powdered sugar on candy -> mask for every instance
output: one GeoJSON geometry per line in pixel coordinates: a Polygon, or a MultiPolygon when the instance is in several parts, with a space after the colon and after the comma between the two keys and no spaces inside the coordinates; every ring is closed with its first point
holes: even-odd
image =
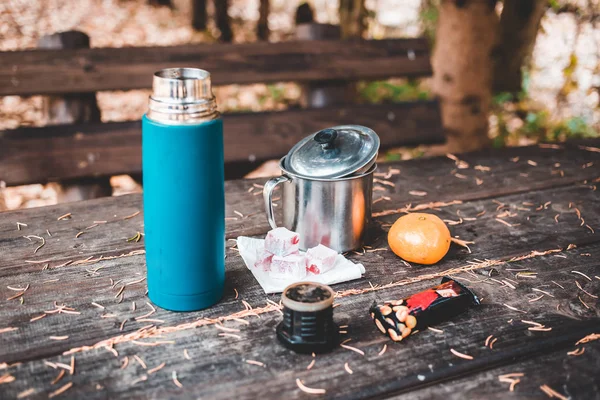
{"type": "Polygon", "coordinates": [[[300,280],[306,277],[307,273],[305,261],[305,256],[298,254],[292,254],[287,256],[282,257],[274,255],[272,260],[271,267],[270,276],[275,279],[283,279],[292,278],[300,280]]]}
{"type": "Polygon", "coordinates": [[[328,272],[330,270],[334,267],[337,255],[337,252],[321,244],[313,248],[308,249],[305,256],[306,258],[306,268],[308,272],[316,275],[328,272]]]}
{"type": "Polygon", "coordinates": [[[325,246],[320,244],[314,248],[308,249],[305,255],[299,253],[299,238],[298,234],[282,227],[279,227],[268,232],[264,244],[264,248],[259,251],[254,267],[268,273],[273,279],[287,279],[292,278],[298,280],[306,277],[309,273],[315,275],[326,273],[334,267],[336,260],[337,252],[325,246]]]}
{"type": "Polygon", "coordinates": [[[269,252],[278,256],[283,257],[292,254],[298,254],[299,250],[299,235],[283,227],[278,227],[268,232],[265,241],[265,249],[269,252]]]}

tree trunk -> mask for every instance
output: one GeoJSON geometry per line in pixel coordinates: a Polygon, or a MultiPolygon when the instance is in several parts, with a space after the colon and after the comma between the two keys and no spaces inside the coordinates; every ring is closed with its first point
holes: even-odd
{"type": "Polygon", "coordinates": [[[221,34],[219,40],[223,42],[231,42],[233,39],[233,33],[231,28],[230,19],[228,13],[229,4],[229,0],[214,0],[215,10],[215,14],[216,24],[221,34]]]}
{"type": "Polygon", "coordinates": [[[365,5],[365,0],[340,0],[339,7],[339,12],[340,24],[342,39],[362,37],[366,29],[366,23],[367,11],[365,5]]]}
{"type": "Polygon", "coordinates": [[[192,26],[195,30],[202,31],[206,30],[207,24],[207,15],[206,0],[192,0],[192,26]]]}
{"type": "Polygon", "coordinates": [[[148,2],[150,5],[157,6],[166,6],[170,8],[172,8],[172,5],[171,0],[148,0],[148,2]]]}
{"type": "Polygon", "coordinates": [[[5,189],[6,185],[4,181],[0,180],[0,211],[4,211],[8,209],[7,205],[6,205],[4,189],[5,189]]]}
{"type": "Polygon", "coordinates": [[[435,47],[432,58],[432,64],[434,72],[433,89],[440,101],[443,125],[446,134],[449,151],[467,151],[479,149],[489,145],[488,130],[488,115],[491,99],[492,75],[492,50],[496,44],[499,19],[495,11],[495,0],[441,0],[435,47]]]}
{"type": "Polygon", "coordinates": [[[259,13],[259,18],[257,26],[257,36],[259,40],[268,41],[269,39],[269,33],[268,20],[270,9],[270,0],[260,0],[259,13]]]}
{"type": "Polygon", "coordinates": [[[520,92],[522,85],[522,67],[527,64],[528,60],[532,53],[542,17],[547,9],[548,0],[505,0],[500,22],[500,39],[495,60],[493,88],[494,92],[520,92]]]}
{"type": "Polygon", "coordinates": [[[309,3],[303,2],[305,3],[300,4],[296,10],[295,17],[295,22],[296,26],[302,24],[306,24],[314,22],[314,13],[309,3]]]}

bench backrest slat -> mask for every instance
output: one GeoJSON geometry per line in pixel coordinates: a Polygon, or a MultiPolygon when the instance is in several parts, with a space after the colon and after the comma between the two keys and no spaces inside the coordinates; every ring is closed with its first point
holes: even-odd
{"type": "Polygon", "coordinates": [[[431,75],[428,44],[424,38],[410,39],[362,40],[351,41],[325,40],[270,43],[262,42],[245,44],[192,45],[165,47],[108,48],[15,51],[0,53],[0,95],[23,95],[72,93],[150,88],[153,73],[163,68],[184,66],[201,68],[211,71],[214,85],[264,83],[284,81],[367,80],[395,77],[414,77],[431,75]]]}
{"type": "MultiPolygon", "coordinates": [[[[311,132],[330,126],[353,123],[370,126],[380,135],[382,148],[408,144],[441,143],[444,139],[440,123],[439,105],[434,101],[375,105],[353,105],[319,109],[301,110],[297,109],[278,112],[229,114],[223,116],[225,128],[225,163],[246,161],[250,158],[263,160],[281,157],[297,142],[311,132]]],[[[56,180],[141,172],[141,128],[139,120],[133,122],[97,123],[21,128],[10,131],[0,132],[0,179],[11,185],[38,183],[56,180]]]]}

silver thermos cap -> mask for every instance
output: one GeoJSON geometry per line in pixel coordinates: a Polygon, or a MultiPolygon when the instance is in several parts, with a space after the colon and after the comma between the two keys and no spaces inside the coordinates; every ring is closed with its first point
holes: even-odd
{"type": "Polygon", "coordinates": [[[158,71],[153,75],[152,93],[149,100],[149,109],[146,115],[149,119],[160,122],[173,123],[195,123],[214,119],[219,116],[216,101],[212,91],[210,73],[202,69],[190,68],[170,68],[158,71]]]}

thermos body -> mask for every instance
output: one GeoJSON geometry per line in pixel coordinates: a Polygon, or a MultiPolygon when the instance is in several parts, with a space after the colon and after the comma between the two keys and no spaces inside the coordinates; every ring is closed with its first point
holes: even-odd
{"type": "MultiPolygon", "coordinates": [[[[144,215],[148,294],[153,303],[163,308],[175,311],[191,311],[206,308],[216,303],[222,297],[225,275],[225,218],[223,138],[223,124],[216,111],[209,115],[180,117],[157,112],[161,105],[154,105],[154,112],[151,99],[150,111],[142,118],[142,150],[144,215]]],[[[191,89],[184,87],[183,96],[189,98],[191,89]]],[[[189,84],[175,81],[174,85],[189,84]]],[[[155,76],[154,94],[157,93],[155,76]]]]}

